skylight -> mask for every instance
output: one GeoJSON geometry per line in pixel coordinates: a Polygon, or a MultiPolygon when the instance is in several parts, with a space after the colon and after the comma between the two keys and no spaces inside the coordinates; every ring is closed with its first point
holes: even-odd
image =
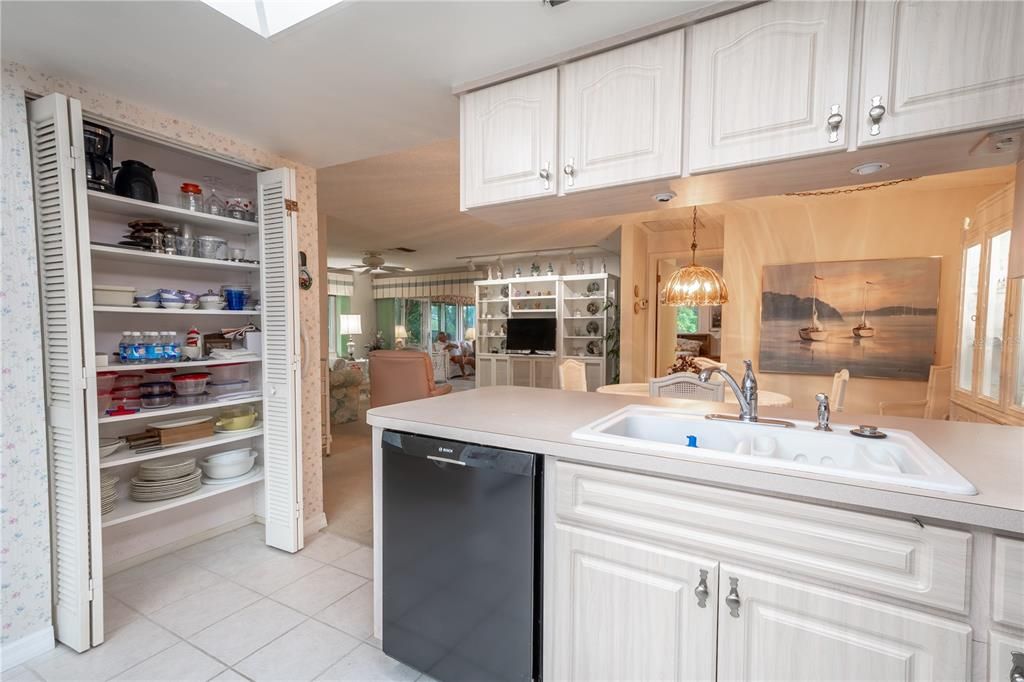
{"type": "Polygon", "coordinates": [[[202,0],[204,3],[265,38],[269,38],[275,34],[308,19],[341,2],[341,0],[202,0]]]}

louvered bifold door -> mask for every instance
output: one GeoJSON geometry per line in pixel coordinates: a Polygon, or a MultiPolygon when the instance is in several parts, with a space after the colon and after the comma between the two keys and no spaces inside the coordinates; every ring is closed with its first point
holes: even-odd
{"type": "Polygon", "coordinates": [[[44,375],[51,502],[53,592],[57,639],[80,652],[102,641],[102,621],[93,628],[90,585],[93,569],[91,540],[99,547],[100,515],[91,511],[86,410],[85,354],[78,245],[82,218],[84,193],[76,190],[76,183],[84,183],[84,173],[75,169],[68,98],[56,93],[30,103],[28,107],[34,188],[41,303],[44,375]]]}
{"type": "Polygon", "coordinates": [[[300,441],[301,411],[299,377],[298,249],[297,237],[294,170],[285,168],[259,173],[258,181],[261,264],[261,300],[263,343],[264,439],[266,543],[292,553],[302,548],[301,446],[300,441]]]}

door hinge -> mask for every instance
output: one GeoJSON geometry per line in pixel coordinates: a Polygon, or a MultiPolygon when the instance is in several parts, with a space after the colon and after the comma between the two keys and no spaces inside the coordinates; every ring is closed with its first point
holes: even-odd
{"type": "Polygon", "coordinates": [[[297,201],[292,199],[284,199],[285,209],[290,213],[295,213],[299,212],[299,205],[297,201]]]}
{"type": "Polygon", "coordinates": [[[82,369],[82,373],[83,389],[87,389],[89,384],[90,374],[87,368],[84,366],[80,369],[82,369]]]}
{"type": "Polygon", "coordinates": [[[298,503],[296,503],[295,510],[295,518],[297,519],[301,518],[302,515],[301,510],[301,505],[298,503]]]}
{"type": "Polygon", "coordinates": [[[88,584],[88,601],[94,601],[94,583],[93,579],[89,579],[88,584]]]}
{"type": "Polygon", "coordinates": [[[70,148],[69,157],[71,169],[78,170],[81,168],[80,159],[82,159],[82,150],[73,145],[70,148]]]}

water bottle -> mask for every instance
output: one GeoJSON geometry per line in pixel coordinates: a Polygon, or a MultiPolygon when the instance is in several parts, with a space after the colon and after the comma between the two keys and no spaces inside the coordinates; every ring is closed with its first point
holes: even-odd
{"type": "Polygon", "coordinates": [[[141,332],[133,331],[131,334],[131,343],[129,349],[129,364],[139,364],[145,361],[144,354],[143,340],[141,332]]]}
{"type": "Polygon", "coordinates": [[[148,331],[143,333],[144,362],[149,363],[157,363],[162,361],[163,355],[163,351],[158,331],[148,331]]]}
{"type": "Polygon", "coordinates": [[[161,332],[163,337],[164,360],[168,362],[176,362],[180,360],[180,348],[176,336],[176,332],[172,331],[161,332]]]}
{"type": "Polygon", "coordinates": [[[132,331],[123,331],[118,347],[118,359],[121,364],[129,364],[130,350],[132,339],[132,331]]]}

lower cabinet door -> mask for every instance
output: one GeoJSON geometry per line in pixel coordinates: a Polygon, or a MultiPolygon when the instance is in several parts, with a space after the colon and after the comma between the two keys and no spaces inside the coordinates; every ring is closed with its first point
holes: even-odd
{"type": "Polygon", "coordinates": [[[718,572],[715,561],[684,554],[643,542],[620,539],[610,534],[557,526],[554,541],[554,584],[545,590],[554,602],[545,627],[551,628],[548,639],[546,678],[553,680],[713,680],[715,676],[715,639],[718,572]]]}
{"type": "Polygon", "coordinates": [[[968,625],[943,618],[722,563],[718,593],[718,681],[744,680],[829,681],[895,681],[970,680],[971,629],[968,625]]]}
{"type": "Polygon", "coordinates": [[[476,383],[477,387],[486,387],[494,385],[494,379],[495,359],[487,357],[482,357],[478,355],[476,361],[476,366],[475,370],[476,376],[476,383]]]}

